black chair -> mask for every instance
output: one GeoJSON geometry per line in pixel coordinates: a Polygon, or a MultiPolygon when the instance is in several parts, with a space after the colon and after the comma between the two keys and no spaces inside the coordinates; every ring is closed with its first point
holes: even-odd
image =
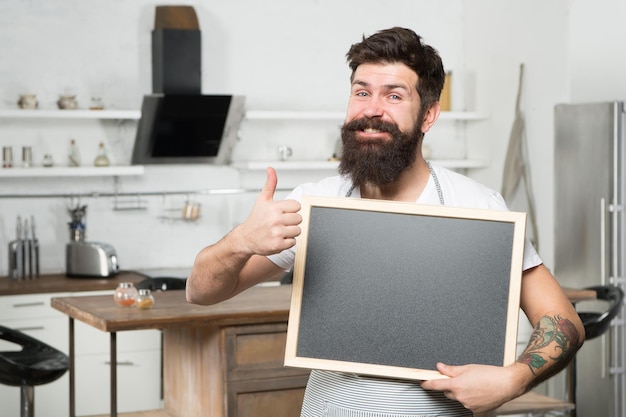
{"type": "Polygon", "coordinates": [[[618,314],[623,303],[624,294],[621,288],[611,285],[605,286],[594,286],[585,289],[595,291],[597,300],[605,301],[609,304],[603,312],[592,312],[582,311],[578,312],[584,326],[587,340],[593,339],[605,333],[609,329],[611,322],[618,314]]]}
{"type": "Polygon", "coordinates": [[[148,289],[153,292],[158,291],[185,289],[186,287],[186,278],[166,277],[149,277],[136,284],[135,287],[138,289],[148,289]]]}
{"type": "Polygon", "coordinates": [[[21,386],[21,417],[34,417],[34,386],[46,384],[59,379],[69,368],[69,357],[62,352],[40,341],[17,330],[11,329],[0,325],[0,338],[21,346],[21,350],[9,351],[0,351],[0,383],[11,386],[21,386]]]}

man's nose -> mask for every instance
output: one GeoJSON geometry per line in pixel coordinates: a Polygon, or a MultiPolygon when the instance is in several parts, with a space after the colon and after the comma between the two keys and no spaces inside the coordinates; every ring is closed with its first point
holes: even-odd
{"type": "Polygon", "coordinates": [[[369,118],[380,117],[382,116],[384,112],[381,98],[375,97],[371,97],[366,106],[363,112],[365,116],[369,118]]]}

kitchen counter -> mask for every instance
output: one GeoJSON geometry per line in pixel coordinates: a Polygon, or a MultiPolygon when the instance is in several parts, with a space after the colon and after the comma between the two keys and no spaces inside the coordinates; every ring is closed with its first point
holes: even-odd
{"type": "MultiPolygon", "coordinates": [[[[189,271],[184,269],[167,270],[159,269],[160,270],[132,271],[123,271],[112,277],[108,278],[69,278],[63,274],[54,274],[42,275],[35,279],[15,280],[5,276],[0,278],[0,296],[7,295],[35,294],[48,293],[90,291],[110,290],[114,290],[120,282],[131,282],[135,284],[150,276],[176,276],[182,278],[186,277],[189,271]]],[[[564,288],[567,295],[573,303],[580,301],[587,300],[595,298],[595,292],[590,290],[578,289],[564,288]]]]}
{"type": "Polygon", "coordinates": [[[135,272],[121,272],[110,278],[69,278],[64,274],[54,274],[42,275],[37,278],[17,280],[7,277],[0,277],[0,296],[11,295],[54,293],[110,290],[114,290],[120,282],[131,282],[135,284],[147,278],[147,275],[135,272]]]}

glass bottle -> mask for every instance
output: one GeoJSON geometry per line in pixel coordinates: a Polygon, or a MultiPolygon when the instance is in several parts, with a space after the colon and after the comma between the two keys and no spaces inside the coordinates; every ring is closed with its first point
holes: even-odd
{"type": "Polygon", "coordinates": [[[42,165],[44,167],[50,167],[54,166],[54,160],[51,154],[45,154],[43,158],[42,165]]]}
{"type": "Polygon", "coordinates": [[[154,304],[154,298],[152,294],[150,289],[139,289],[139,293],[137,298],[135,302],[135,306],[140,309],[151,309],[154,304]]]}
{"type": "Polygon", "coordinates": [[[80,154],[77,143],[74,139],[70,139],[70,143],[68,155],[68,166],[72,167],[76,167],[80,166],[80,154]]]}
{"type": "Polygon", "coordinates": [[[131,282],[123,282],[118,285],[115,291],[114,296],[114,300],[117,305],[124,307],[129,307],[133,306],[138,296],[137,290],[131,282]]]}
{"type": "Polygon", "coordinates": [[[102,110],[104,109],[104,105],[101,97],[92,97],[89,109],[92,110],[102,110]]]}
{"type": "Polygon", "coordinates": [[[94,161],[94,166],[99,167],[105,167],[110,165],[110,162],[108,157],[106,153],[105,147],[103,142],[99,143],[98,153],[94,161]]]}
{"type": "Polygon", "coordinates": [[[11,168],[13,165],[13,158],[12,147],[6,146],[4,147],[3,148],[3,162],[2,167],[5,168],[11,168]]]}

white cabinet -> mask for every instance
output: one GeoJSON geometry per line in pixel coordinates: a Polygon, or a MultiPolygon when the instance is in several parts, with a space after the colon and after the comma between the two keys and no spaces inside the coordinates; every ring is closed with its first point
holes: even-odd
{"type": "MultiPolygon", "coordinates": [[[[117,333],[118,411],[122,412],[161,408],[161,334],[158,329],[117,333]]],[[[110,335],[75,320],[76,411],[78,416],[110,413],[110,393],[109,389],[110,366],[109,359],[110,335]]],[[[58,293],[8,296],[0,296],[0,321],[4,326],[20,330],[66,353],[69,351],[69,320],[67,316],[50,307],[50,298],[75,295],[114,294],[109,292],[58,293]]],[[[35,417],[67,417],[69,413],[69,373],[51,383],[35,387],[35,417]]],[[[20,388],[0,384],[0,403],[2,407],[1,416],[18,416],[20,412],[20,388]]],[[[20,349],[16,345],[0,340],[0,350],[20,349]]]]}
{"type": "MultiPolygon", "coordinates": [[[[160,392],[161,388],[161,354],[160,349],[135,350],[127,350],[130,345],[122,342],[122,336],[133,333],[138,333],[147,340],[158,339],[158,331],[154,330],[118,333],[117,372],[117,412],[130,412],[159,409],[162,407],[160,392]]],[[[107,352],[85,355],[77,354],[75,363],[76,375],[76,412],[78,416],[107,415],[110,411],[110,360],[108,342],[101,345],[107,352]]],[[[77,339],[75,347],[80,348],[80,343],[77,339]]]]}

